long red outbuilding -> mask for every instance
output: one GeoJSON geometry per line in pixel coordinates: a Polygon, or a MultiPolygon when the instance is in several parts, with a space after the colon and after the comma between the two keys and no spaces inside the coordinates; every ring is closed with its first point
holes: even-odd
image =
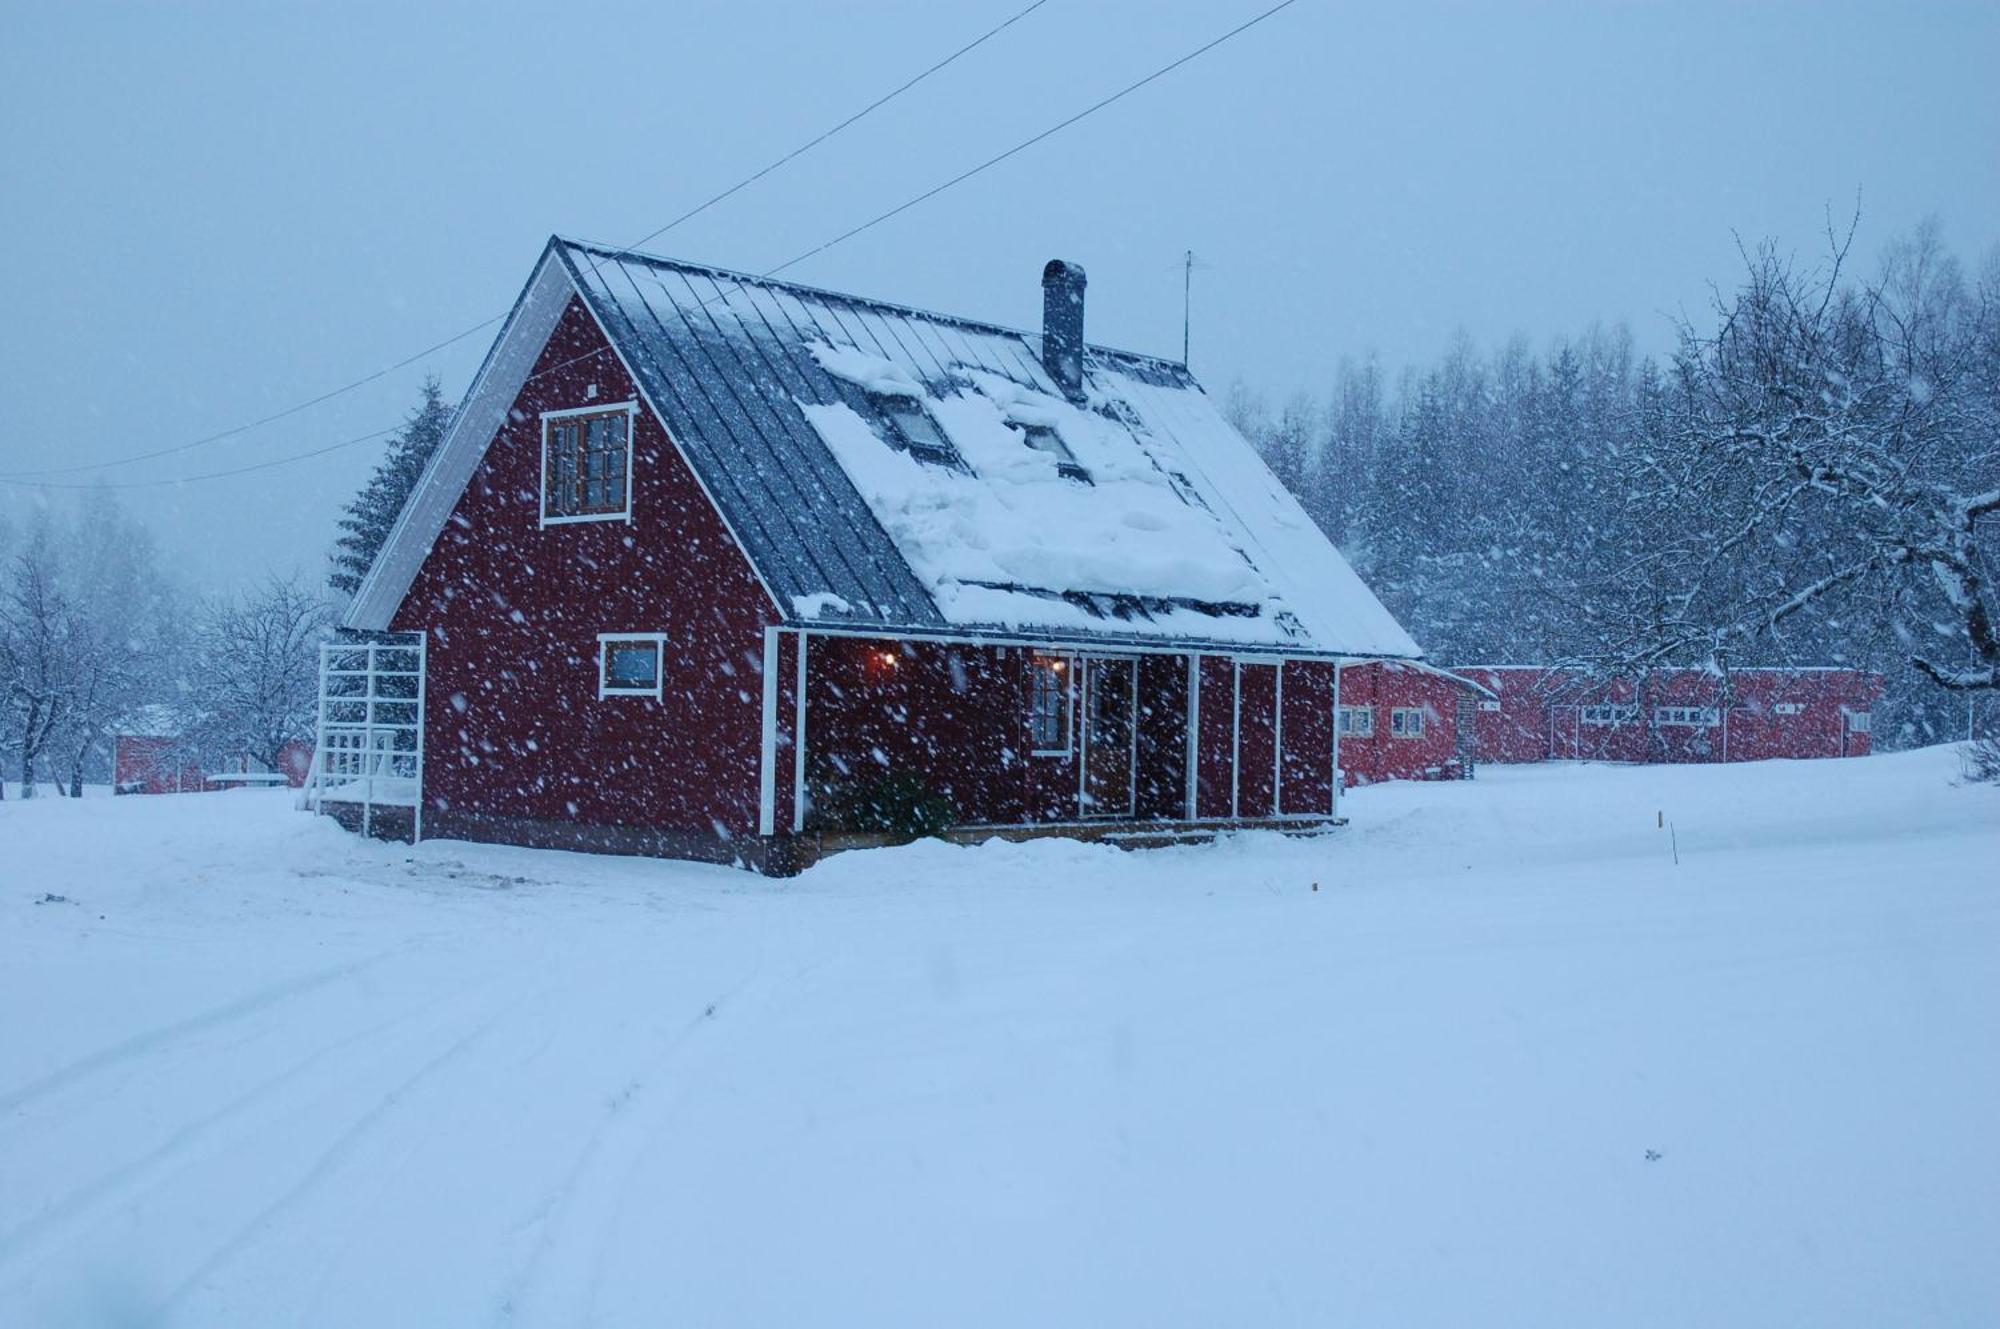
{"type": "Polygon", "coordinates": [[[1881,674],[1843,667],[1777,667],[1728,670],[1664,669],[1633,677],[1609,677],[1581,669],[1533,665],[1460,666],[1455,672],[1491,691],[1475,712],[1476,752],[1480,761],[1501,763],[1552,760],[1595,760],[1625,762],[1713,762],[1863,756],[1871,750],[1872,712],[1885,687],[1881,674]]]}

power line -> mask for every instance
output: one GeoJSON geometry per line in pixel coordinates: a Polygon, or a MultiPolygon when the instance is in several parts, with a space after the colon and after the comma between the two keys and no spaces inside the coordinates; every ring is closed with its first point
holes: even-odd
{"type": "Polygon", "coordinates": [[[633,251],[707,210],[829,139],[1040,8],[1047,0],[1035,1],[831,128],[746,178],[623,248],[619,252],[633,251]]]}
{"type": "MultiPolygon", "coordinates": [[[[122,489],[158,488],[230,477],[305,461],[395,433],[405,426],[399,424],[380,429],[326,446],[242,466],[203,474],[134,481],[95,480],[75,481],[11,481],[0,477],[0,486],[40,489],[91,490],[99,488],[122,489]]],[[[611,349],[607,347],[596,347],[529,375],[524,383],[555,373],[611,349]]]]}
{"type": "MultiPolygon", "coordinates": [[[[1015,145],[800,254],[758,274],[769,278],[856,236],[972,178],[1081,121],[1194,60],[1296,3],[1297,0],[1283,0],[1196,48],[1015,145]]],[[[111,487],[132,487],[174,484],[215,478],[303,460],[365,440],[364,438],[232,471],[175,480],[132,482],[111,487]]],[[[89,488],[90,484],[15,483],[15,487],[52,488],[89,488]]],[[[570,361],[541,372],[550,373],[575,361],[570,361]]],[[[9,483],[6,473],[0,473],[0,483],[9,483]]],[[[592,262],[593,273],[597,273],[600,259],[592,262]]],[[[703,305],[725,298],[717,295],[703,305]]],[[[575,358],[580,359],[599,352],[593,351],[575,358]]],[[[393,431],[383,429],[371,438],[393,431]]],[[[46,474],[51,472],[27,472],[14,474],[46,474]]]]}
{"type": "MultiPolygon", "coordinates": [[[[179,454],[233,438],[289,417],[360,388],[418,362],[506,319],[505,311],[481,321],[388,366],[323,393],[247,423],[180,444],[99,462],[0,472],[0,480],[78,474],[179,454]]],[[[630,252],[687,222],[834,137],[1047,4],[1049,0],[1035,0],[820,134],[819,134],[616,252],[630,252]]]]}
{"type": "Polygon", "coordinates": [[[1298,0],[1281,0],[1245,22],[1040,132],[896,206],[766,271],[763,276],[772,276],[866,231],[985,171],[1122,99],[1128,95],[1170,73],[1294,4],[1298,0]]]}
{"type": "Polygon", "coordinates": [[[167,487],[229,477],[291,464],[378,439],[397,432],[403,426],[395,425],[301,453],[291,454],[234,468],[200,474],[139,481],[113,481],[100,479],[89,481],[11,481],[0,479],[0,483],[15,488],[89,490],[100,488],[125,489],[167,487]]]}

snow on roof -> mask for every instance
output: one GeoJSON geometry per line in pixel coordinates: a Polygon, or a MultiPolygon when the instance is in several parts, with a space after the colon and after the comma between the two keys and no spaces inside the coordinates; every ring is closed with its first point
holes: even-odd
{"type": "Polygon", "coordinates": [[[115,737],[177,738],[183,735],[189,724],[190,717],[176,707],[163,704],[150,704],[134,708],[114,723],[113,732],[115,737]]]}
{"type": "Polygon", "coordinates": [[[554,258],[603,327],[790,621],[923,632],[1022,633],[1262,647],[1296,653],[1413,657],[1422,653],[1181,365],[1094,347],[1086,348],[1084,404],[1070,403],[1041,367],[1038,335],[741,274],[556,240],[494,351],[454,429],[404,519],[348,618],[349,627],[385,626],[449,512],[432,479],[456,501],[519,384],[493,367],[531,362],[533,350],[501,352],[510,335],[547,336],[547,278],[554,258]]]}

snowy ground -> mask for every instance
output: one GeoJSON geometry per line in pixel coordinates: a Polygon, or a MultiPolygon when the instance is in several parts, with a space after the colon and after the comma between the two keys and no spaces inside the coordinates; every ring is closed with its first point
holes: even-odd
{"type": "Polygon", "coordinates": [[[1968,1325],[2000,1323],[2000,794],[1955,786],[1953,755],[1937,750],[1860,761],[1669,769],[1491,768],[1473,785],[1383,786],[1356,795],[1350,832],[1311,842],[1255,834],[1210,847],[1133,854],[1061,843],[852,853],[785,884],[703,867],[436,843],[418,850],[358,842],[269,791],[0,805],[0,1321],[8,1324],[363,1325],[1968,1325]]]}

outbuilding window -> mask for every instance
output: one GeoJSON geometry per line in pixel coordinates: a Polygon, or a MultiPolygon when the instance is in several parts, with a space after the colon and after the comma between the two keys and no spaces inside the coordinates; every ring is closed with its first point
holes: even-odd
{"type": "Polygon", "coordinates": [[[1620,726],[1638,721],[1639,706],[1624,704],[1600,704],[1581,706],[1580,723],[1589,726],[1620,726]]]}
{"type": "Polygon", "coordinates": [[[543,415],[543,469],[542,524],[562,522],[629,518],[631,509],[630,489],[634,403],[619,406],[554,412],[543,415]]]}
{"type": "Polygon", "coordinates": [[[1339,708],[1338,727],[1341,737],[1372,738],[1374,734],[1374,708],[1370,706],[1344,707],[1339,708]]]}
{"type": "Polygon", "coordinates": [[[1424,726],[1424,714],[1422,708],[1406,707],[1392,708],[1390,732],[1392,737],[1405,738],[1413,738],[1422,736],[1424,726]]]}
{"type": "Polygon", "coordinates": [[[1068,756],[1071,749],[1071,662],[1066,656],[1036,655],[1030,658],[1028,708],[1032,750],[1036,756],[1068,756]]]}
{"type": "Polygon", "coordinates": [[[662,655],[665,638],[663,634],[617,633],[600,635],[600,668],[599,697],[635,696],[659,699],[662,689],[662,655]]]}
{"type": "Polygon", "coordinates": [[[1712,727],[1720,723],[1717,709],[1695,706],[1662,706],[1655,709],[1655,723],[1662,726],[1693,727],[1712,727]]]}

